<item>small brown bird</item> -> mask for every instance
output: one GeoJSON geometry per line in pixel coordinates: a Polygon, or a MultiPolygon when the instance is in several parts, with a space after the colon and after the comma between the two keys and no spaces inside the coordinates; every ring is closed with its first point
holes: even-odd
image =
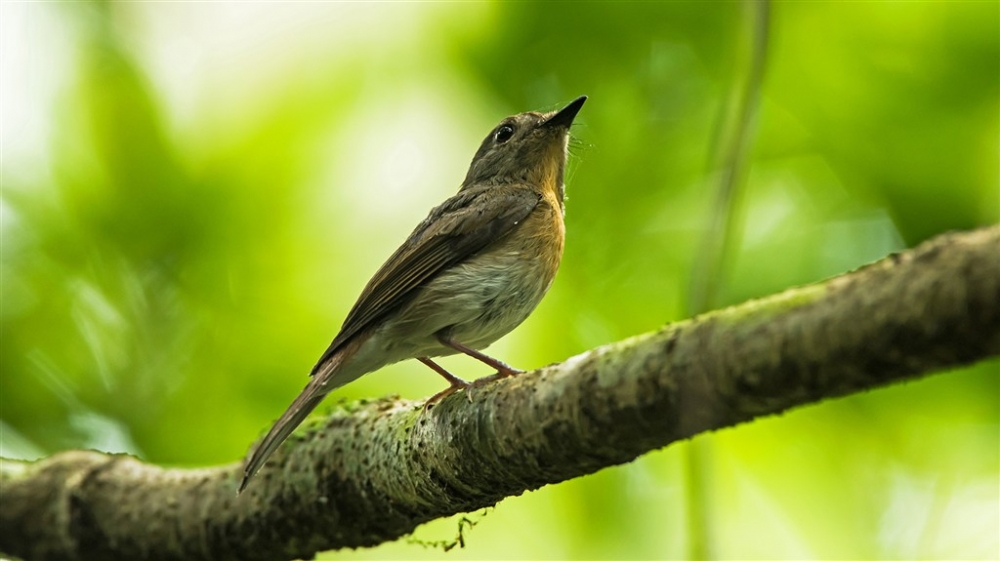
{"type": "Polygon", "coordinates": [[[548,113],[528,112],[508,117],[489,133],[475,155],[459,192],[431,211],[367,284],[335,338],[311,371],[311,380],[246,460],[240,492],[278,446],[331,391],[381,367],[415,357],[449,381],[450,387],[430,398],[428,404],[471,385],[438,365],[430,358],[464,353],[494,368],[499,378],[521,372],[480,352],[524,321],[544,296],[558,269],[564,246],[564,176],[569,128],[587,98],[583,95],[559,111],[548,113]]]}

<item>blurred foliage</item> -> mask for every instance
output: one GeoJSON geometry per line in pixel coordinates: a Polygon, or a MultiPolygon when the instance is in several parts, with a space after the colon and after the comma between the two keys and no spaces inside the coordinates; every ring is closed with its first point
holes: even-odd
{"type": "MultiPolygon", "coordinates": [[[[430,208],[456,190],[478,141],[503,115],[555,107],[583,93],[592,97],[579,117],[568,182],[568,245],[560,274],[548,297],[526,324],[491,350],[521,368],[533,368],[683,317],[711,203],[713,130],[742,67],[745,9],[738,3],[381,3],[6,3],[3,8],[3,134],[0,387],[1,454],[33,458],[76,446],[128,452],[163,465],[196,466],[236,461],[295,395],[369,276],[430,208]]],[[[945,231],[996,223],[1000,217],[1000,4],[987,2],[867,3],[775,3],[758,129],[718,304],[729,305],[837,274],[945,231]]],[[[1000,392],[997,360],[964,370],[804,409],[704,437],[713,443],[703,476],[708,485],[710,550],[722,558],[1000,558],[1000,392]]],[[[687,555],[682,444],[624,466],[508,500],[486,514],[450,558],[661,558],[687,555]]],[[[441,389],[441,380],[419,364],[402,363],[363,378],[329,400],[394,393],[418,399],[441,389]]],[[[330,558],[442,558],[444,552],[401,542],[330,558]]],[[[452,538],[458,519],[431,523],[416,533],[425,542],[452,538]]],[[[453,357],[444,364],[466,375],[486,373],[471,361],[453,357]]]]}

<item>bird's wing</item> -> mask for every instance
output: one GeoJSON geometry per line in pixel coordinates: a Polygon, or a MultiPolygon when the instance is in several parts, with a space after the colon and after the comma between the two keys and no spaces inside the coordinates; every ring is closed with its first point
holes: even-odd
{"type": "Polygon", "coordinates": [[[492,242],[504,236],[525,220],[540,201],[540,194],[524,185],[492,186],[465,188],[435,209],[414,231],[403,245],[383,264],[370,281],[349,313],[340,331],[313,369],[312,375],[350,338],[367,328],[406,301],[420,288],[442,271],[462,261],[484,249],[492,242]]]}

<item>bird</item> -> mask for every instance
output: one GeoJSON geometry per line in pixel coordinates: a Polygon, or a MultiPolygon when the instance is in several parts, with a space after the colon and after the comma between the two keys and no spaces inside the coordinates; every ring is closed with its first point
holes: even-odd
{"type": "Polygon", "coordinates": [[[568,152],[569,129],[588,96],[580,96],[561,109],[549,112],[530,111],[507,117],[491,130],[476,152],[458,192],[432,210],[370,279],[332,342],[313,367],[308,383],[246,459],[238,493],[242,492],[271,454],[331,391],[387,365],[414,357],[446,379],[450,386],[427,400],[429,405],[453,393],[473,386],[434,362],[435,357],[464,353],[496,370],[496,374],[475,382],[517,375],[521,371],[480,352],[523,322],[541,301],[556,275],[564,248],[564,178],[568,152]]]}

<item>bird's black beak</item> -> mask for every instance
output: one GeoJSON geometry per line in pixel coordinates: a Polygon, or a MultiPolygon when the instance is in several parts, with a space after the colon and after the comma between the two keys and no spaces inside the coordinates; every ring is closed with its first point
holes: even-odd
{"type": "Polygon", "coordinates": [[[572,123],[575,117],[587,99],[587,96],[580,96],[565,107],[540,124],[539,126],[548,128],[551,127],[569,127],[572,123]]]}

